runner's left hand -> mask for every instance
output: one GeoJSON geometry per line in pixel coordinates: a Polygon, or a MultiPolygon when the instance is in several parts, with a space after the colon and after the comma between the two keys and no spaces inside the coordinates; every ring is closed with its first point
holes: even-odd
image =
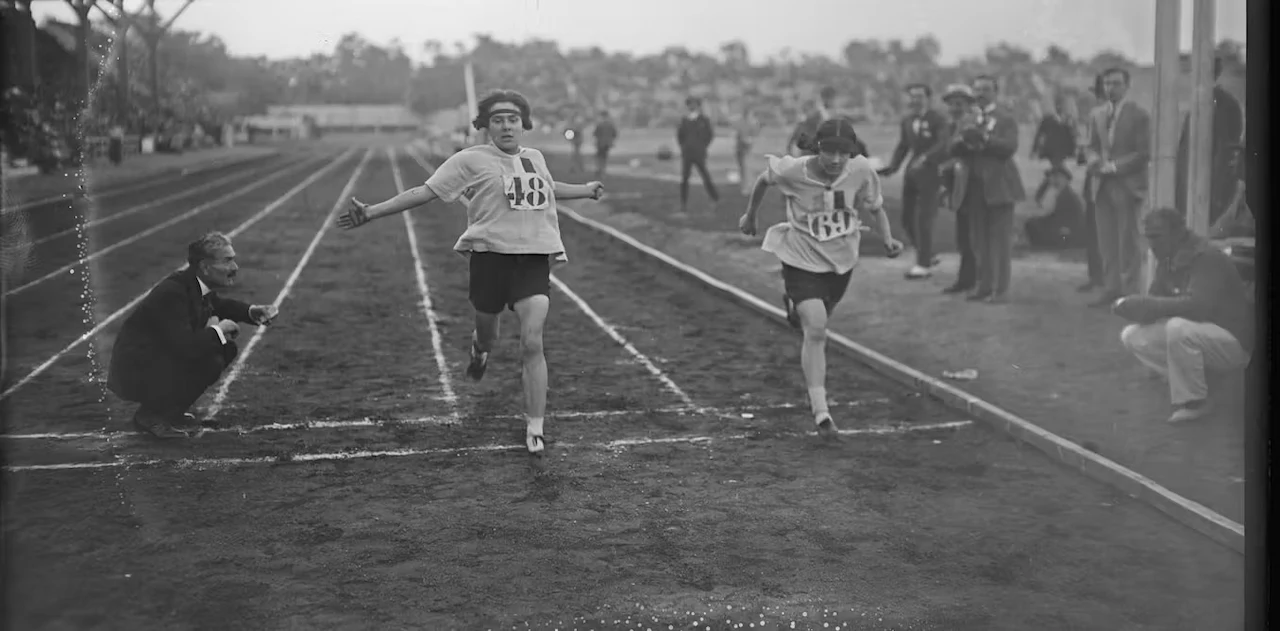
{"type": "Polygon", "coordinates": [[[902,253],[904,246],[900,241],[891,238],[891,239],[886,240],[884,244],[887,251],[887,256],[890,258],[895,258],[902,253]]]}
{"type": "Polygon", "coordinates": [[[270,325],[273,320],[278,316],[279,311],[277,307],[273,305],[254,305],[249,307],[249,314],[252,321],[256,324],[262,326],[270,325]]]}
{"type": "Polygon", "coordinates": [[[349,230],[367,224],[370,220],[368,213],[369,204],[364,203],[352,197],[347,211],[337,218],[336,223],[342,229],[349,230]]]}
{"type": "Polygon", "coordinates": [[[585,184],[585,185],[590,193],[589,198],[594,200],[598,200],[604,195],[604,186],[602,182],[596,181],[592,181],[585,184]]]}

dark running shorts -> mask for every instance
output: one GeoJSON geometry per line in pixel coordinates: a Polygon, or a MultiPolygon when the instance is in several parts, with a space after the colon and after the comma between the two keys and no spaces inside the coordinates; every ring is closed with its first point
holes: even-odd
{"type": "Polygon", "coordinates": [[[816,299],[822,300],[829,315],[844,296],[851,278],[852,270],[842,274],[832,272],[818,273],[800,269],[783,263],[782,270],[785,293],[792,302],[797,305],[807,300],[816,299]]]}
{"type": "Polygon", "coordinates": [[[499,314],[505,307],[514,310],[515,303],[535,295],[549,295],[550,256],[543,254],[506,254],[491,252],[473,252],[469,259],[470,280],[469,285],[470,301],[478,312],[489,314],[499,314]]]}

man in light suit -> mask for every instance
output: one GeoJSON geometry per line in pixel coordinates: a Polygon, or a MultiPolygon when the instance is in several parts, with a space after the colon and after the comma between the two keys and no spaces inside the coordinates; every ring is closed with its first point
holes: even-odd
{"type": "Polygon", "coordinates": [[[1095,220],[1103,268],[1104,293],[1092,306],[1108,306],[1122,296],[1140,293],[1141,272],[1144,253],[1140,241],[1138,219],[1147,196],[1151,141],[1149,112],[1126,98],[1130,82],[1129,72],[1120,68],[1111,68],[1103,72],[1103,88],[1108,101],[1091,113],[1091,150],[1093,155],[1088,170],[1094,177],[1096,200],[1095,220]]]}
{"type": "Polygon", "coordinates": [[[1014,205],[1027,197],[1014,160],[1018,145],[1018,125],[1010,110],[997,104],[998,82],[994,77],[983,75],[974,79],[973,88],[980,112],[976,124],[963,128],[959,136],[951,141],[950,154],[964,162],[969,172],[965,186],[966,190],[961,207],[969,216],[971,241],[976,257],[978,287],[967,299],[999,304],[1006,301],[1011,279],[1014,205]]]}
{"type": "Polygon", "coordinates": [[[188,267],[167,277],[152,290],[126,319],[115,341],[110,362],[108,388],[123,399],[141,404],[133,420],[135,428],[158,438],[181,438],[200,428],[187,410],[238,355],[235,340],[239,332],[239,322],[264,326],[278,314],[275,305],[252,305],[218,296],[213,291],[233,285],[238,268],[229,237],[213,231],[188,245],[188,267]]]}

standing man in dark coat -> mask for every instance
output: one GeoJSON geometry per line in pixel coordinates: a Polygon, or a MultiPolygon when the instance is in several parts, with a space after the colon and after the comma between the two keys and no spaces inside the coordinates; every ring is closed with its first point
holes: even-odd
{"type": "MultiPolygon", "coordinates": [[[[971,231],[968,215],[963,205],[967,190],[969,172],[966,161],[953,157],[945,160],[939,167],[942,190],[940,196],[942,205],[956,213],[955,230],[955,240],[960,259],[955,282],[943,290],[946,294],[958,294],[971,291],[976,283],[976,257],[970,241],[971,231]]],[[[961,83],[947,86],[942,98],[948,109],[949,120],[943,134],[948,140],[948,148],[952,141],[959,138],[962,130],[975,123],[977,116],[976,100],[971,86],[961,83]]]]}
{"type": "Polygon", "coordinates": [[[931,107],[932,88],[924,84],[913,84],[906,87],[910,112],[900,123],[900,138],[889,164],[876,172],[883,178],[898,172],[907,156],[911,156],[904,178],[901,221],[910,243],[916,250],[916,264],[905,274],[906,278],[912,280],[928,278],[938,261],[933,249],[933,226],[938,207],[940,181],[939,166],[946,157],[945,150],[948,138],[945,131],[948,124],[943,115],[931,107]]]}
{"type": "Polygon", "coordinates": [[[974,80],[973,87],[979,109],[977,123],[961,130],[960,137],[952,141],[951,154],[962,159],[969,171],[962,207],[969,217],[972,245],[976,255],[978,287],[967,299],[992,303],[1005,303],[1010,284],[1013,234],[1013,215],[1015,203],[1025,199],[1026,194],[1014,160],[1018,145],[1018,125],[1010,110],[997,104],[998,84],[994,76],[982,75],[974,80]]]}
{"type": "Polygon", "coordinates": [[[609,154],[616,141],[618,134],[617,128],[610,116],[610,112],[606,109],[601,111],[593,132],[596,144],[596,176],[598,180],[603,177],[607,168],[609,154]]]}
{"type": "Polygon", "coordinates": [[[714,127],[702,110],[701,98],[691,96],[686,99],[687,115],[682,118],[677,130],[677,140],[682,156],[682,172],[680,185],[681,213],[686,212],[691,172],[696,167],[713,204],[718,204],[718,193],[706,165],[709,146],[714,139],[714,127]]]}
{"type": "MultiPolygon", "coordinates": [[[[1210,225],[1214,224],[1230,205],[1238,178],[1237,169],[1234,164],[1234,152],[1243,141],[1244,121],[1243,114],[1239,101],[1219,84],[1215,83],[1213,91],[1213,112],[1211,145],[1210,216],[1210,225]]],[[[1177,208],[1187,217],[1188,198],[1190,132],[1190,114],[1184,120],[1179,140],[1175,179],[1177,208]]],[[[1223,69],[1223,60],[1216,57],[1214,65],[1214,80],[1219,81],[1223,69]]]]}
{"type": "Polygon", "coordinates": [[[167,277],[152,290],[126,319],[115,341],[109,368],[108,388],[123,399],[141,404],[132,421],[137,429],[160,438],[178,438],[199,427],[188,410],[207,388],[216,382],[239,351],[234,341],[239,332],[239,322],[264,326],[279,313],[275,305],[254,305],[219,297],[213,290],[232,286],[238,269],[230,239],[222,234],[213,231],[188,245],[188,267],[167,277]]]}

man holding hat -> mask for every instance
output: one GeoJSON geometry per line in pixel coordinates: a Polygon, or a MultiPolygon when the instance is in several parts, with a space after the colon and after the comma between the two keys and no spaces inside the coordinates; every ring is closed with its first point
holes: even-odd
{"type": "MultiPolygon", "coordinates": [[[[945,293],[953,294],[967,292],[973,289],[976,283],[976,262],[970,239],[969,216],[962,204],[969,175],[967,165],[958,158],[950,158],[938,166],[942,176],[940,197],[942,205],[956,212],[956,245],[960,258],[956,282],[944,289],[945,293]]],[[[949,141],[959,137],[960,130],[976,121],[975,97],[971,88],[964,84],[951,84],[945,90],[942,98],[947,107],[949,119],[943,134],[949,141]]]]}

